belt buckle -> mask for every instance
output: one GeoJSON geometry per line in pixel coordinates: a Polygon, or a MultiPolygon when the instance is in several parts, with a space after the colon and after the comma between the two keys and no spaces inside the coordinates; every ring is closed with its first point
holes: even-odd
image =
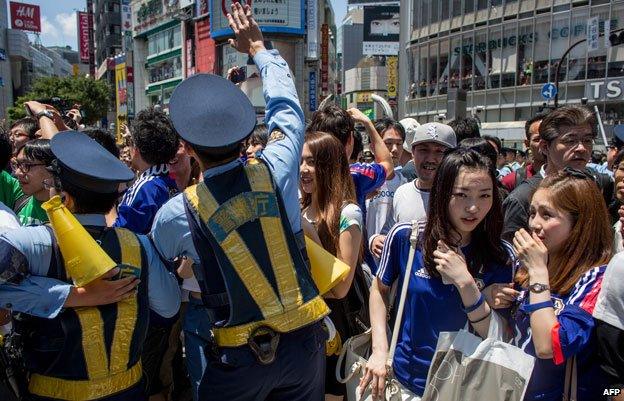
{"type": "Polygon", "coordinates": [[[268,326],[264,325],[255,329],[248,338],[247,343],[255,355],[260,364],[267,365],[274,362],[278,345],[279,344],[280,334],[268,326]]]}

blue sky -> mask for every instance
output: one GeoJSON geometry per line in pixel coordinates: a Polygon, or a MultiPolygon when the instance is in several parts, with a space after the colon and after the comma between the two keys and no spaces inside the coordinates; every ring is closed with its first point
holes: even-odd
{"type": "MultiPolygon", "coordinates": [[[[44,46],[64,46],[68,45],[77,50],[77,29],[76,10],[83,10],[86,6],[86,0],[23,0],[24,3],[35,4],[41,6],[42,24],[41,40],[44,46]]],[[[347,5],[347,0],[331,0],[336,18],[336,24],[339,25],[346,12],[347,5]]],[[[32,40],[34,40],[34,35],[30,35],[32,40]]],[[[9,2],[7,0],[7,8],[9,2]]]]}

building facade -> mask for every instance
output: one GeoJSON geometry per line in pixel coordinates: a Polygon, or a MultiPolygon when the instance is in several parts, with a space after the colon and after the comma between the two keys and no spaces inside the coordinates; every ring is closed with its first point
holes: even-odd
{"type": "MultiPolygon", "coordinates": [[[[401,19],[400,90],[399,117],[415,117],[420,122],[435,121],[457,113],[449,109],[458,103],[449,98],[449,93],[465,91],[466,113],[478,116],[482,122],[493,129],[499,125],[508,127],[510,122],[527,120],[546,104],[553,104],[542,95],[544,83],[555,82],[558,63],[569,47],[587,36],[588,25],[592,23],[602,35],[624,27],[624,0],[402,0],[401,5],[401,19]]],[[[592,50],[585,42],[575,47],[561,65],[559,76],[559,105],[581,103],[581,99],[587,97],[590,105],[596,104],[608,124],[624,119],[624,47],[609,47],[606,38],[600,37],[592,50]]],[[[524,134],[518,129],[507,139],[516,140],[524,134]]]]}

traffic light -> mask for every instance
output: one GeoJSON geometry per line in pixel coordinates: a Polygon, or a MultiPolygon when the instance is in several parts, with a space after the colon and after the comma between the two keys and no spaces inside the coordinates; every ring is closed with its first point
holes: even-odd
{"type": "Polygon", "coordinates": [[[624,44],[624,31],[622,31],[618,33],[611,33],[609,36],[610,45],[612,46],[616,46],[624,44]]]}

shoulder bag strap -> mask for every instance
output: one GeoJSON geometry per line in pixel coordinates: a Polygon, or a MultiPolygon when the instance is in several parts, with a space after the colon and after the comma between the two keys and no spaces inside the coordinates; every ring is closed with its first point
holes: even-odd
{"type": "Polygon", "coordinates": [[[399,302],[394,326],[392,332],[392,337],[387,360],[387,364],[391,367],[396,347],[398,341],[398,337],[402,321],[402,318],[407,290],[409,285],[414,257],[420,231],[420,225],[415,219],[412,223],[412,229],[410,237],[410,247],[407,264],[401,290],[399,302]]]}

